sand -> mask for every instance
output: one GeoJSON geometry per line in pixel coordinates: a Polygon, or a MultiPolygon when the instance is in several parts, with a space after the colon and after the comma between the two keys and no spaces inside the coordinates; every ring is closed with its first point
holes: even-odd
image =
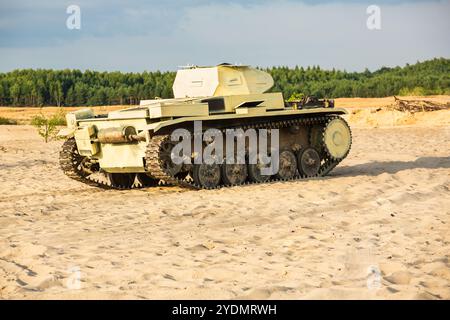
{"type": "Polygon", "coordinates": [[[95,299],[216,299],[450,299],[450,124],[450,111],[430,112],[409,123],[394,124],[387,110],[368,114],[377,122],[363,121],[361,114],[349,114],[354,140],[351,154],[325,179],[230,188],[213,191],[194,191],[173,187],[162,187],[128,191],[101,190],[70,180],[59,170],[57,160],[60,140],[45,144],[32,126],[0,126],[0,299],[95,299]]]}

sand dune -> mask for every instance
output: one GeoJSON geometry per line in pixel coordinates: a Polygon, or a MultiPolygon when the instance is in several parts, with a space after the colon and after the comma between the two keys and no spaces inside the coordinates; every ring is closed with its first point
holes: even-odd
{"type": "Polygon", "coordinates": [[[43,143],[31,126],[0,126],[0,298],[70,299],[75,298],[158,298],[169,299],[184,298],[301,299],[305,298],[384,299],[450,299],[450,126],[416,126],[369,128],[355,125],[353,148],[348,158],[325,179],[230,188],[213,191],[193,191],[172,187],[125,191],[106,191],[83,185],[64,176],[57,166],[58,149],[62,142],[43,143]]]}

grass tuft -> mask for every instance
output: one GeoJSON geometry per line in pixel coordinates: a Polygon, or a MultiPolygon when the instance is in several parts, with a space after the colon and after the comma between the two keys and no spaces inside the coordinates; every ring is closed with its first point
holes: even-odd
{"type": "Polygon", "coordinates": [[[11,119],[3,117],[0,117],[0,125],[16,125],[18,124],[16,120],[11,119]]]}

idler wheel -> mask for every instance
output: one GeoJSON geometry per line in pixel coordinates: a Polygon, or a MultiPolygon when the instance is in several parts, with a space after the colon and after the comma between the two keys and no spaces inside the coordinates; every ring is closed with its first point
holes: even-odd
{"type": "Polygon", "coordinates": [[[63,170],[66,171],[67,167],[74,171],[78,176],[84,178],[92,174],[92,168],[89,157],[84,156],[80,155],[78,151],[76,143],[74,137],[64,142],[62,149],[60,153],[60,165],[63,170]]]}
{"type": "Polygon", "coordinates": [[[298,169],[301,175],[307,177],[312,177],[318,175],[321,163],[321,160],[318,152],[313,147],[308,147],[298,153],[297,158],[298,169]]]}
{"type": "Polygon", "coordinates": [[[280,152],[279,157],[279,169],[276,175],[277,179],[287,180],[292,178],[295,176],[297,169],[297,160],[295,155],[292,151],[288,150],[284,150],[280,152]]]}

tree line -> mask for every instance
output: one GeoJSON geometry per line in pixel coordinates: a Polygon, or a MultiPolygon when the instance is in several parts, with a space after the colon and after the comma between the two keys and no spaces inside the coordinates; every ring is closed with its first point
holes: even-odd
{"type": "MultiPolygon", "coordinates": [[[[45,105],[66,106],[105,105],[136,105],[143,99],[151,99],[156,97],[167,98],[173,97],[172,86],[175,76],[175,72],[153,72],[131,73],[70,70],[22,69],[0,74],[0,105],[7,106],[41,106],[45,105]]],[[[302,68],[274,67],[261,69],[268,72],[273,76],[275,83],[272,92],[281,91],[286,98],[296,94],[302,94],[310,96],[334,98],[345,97],[382,97],[396,95],[417,95],[450,94],[450,59],[437,58],[435,59],[395,68],[384,67],[376,71],[350,72],[338,70],[324,70],[317,66],[302,68]]]]}

